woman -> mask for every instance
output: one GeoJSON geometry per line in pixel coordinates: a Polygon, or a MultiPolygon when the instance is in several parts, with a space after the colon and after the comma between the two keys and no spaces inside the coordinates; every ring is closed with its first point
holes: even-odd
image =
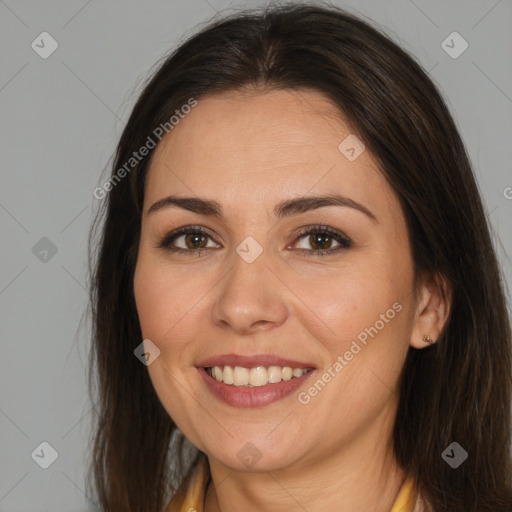
{"type": "Polygon", "coordinates": [[[412,58],[370,25],[338,9],[302,4],[234,15],[210,24],[169,56],[146,85],[121,136],[110,180],[94,194],[104,198],[105,215],[92,284],[94,335],[92,361],[97,371],[99,406],[92,467],[96,493],[103,510],[144,511],[191,511],[272,510],[477,512],[512,510],[510,439],[511,334],[501,279],[483,207],[461,138],[435,86],[412,58]]]}

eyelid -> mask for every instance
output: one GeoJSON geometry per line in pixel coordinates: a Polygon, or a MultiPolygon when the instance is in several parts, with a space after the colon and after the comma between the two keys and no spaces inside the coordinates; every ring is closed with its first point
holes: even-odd
{"type": "Polygon", "coordinates": [[[309,225],[299,229],[299,231],[295,236],[296,239],[308,234],[313,234],[318,232],[321,233],[325,233],[341,238],[347,242],[351,242],[350,238],[342,232],[338,230],[327,225],[315,224],[317,225],[309,225]]]}
{"type": "MultiPolygon", "coordinates": [[[[339,245],[333,249],[319,250],[295,249],[295,251],[310,256],[319,256],[329,254],[334,254],[342,250],[352,247],[352,240],[342,232],[327,225],[315,224],[317,225],[308,225],[303,227],[294,235],[294,239],[291,245],[295,245],[303,237],[319,233],[324,233],[333,238],[337,241],[339,245]]],[[[185,249],[178,247],[170,247],[171,243],[181,236],[192,233],[200,233],[209,237],[217,244],[215,237],[209,229],[198,225],[188,225],[176,229],[163,236],[155,247],[163,249],[173,253],[190,254],[200,255],[205,252],[209,252],[213,248],[185,249]]]]}
{"type": "MultiPolygon", "coordinates": [[[[166,247],[177,238],[183,235],[196,232],[209,236],[213,240],[215,241],[215,237],[209,229],[202,226],[196,225],[187,225],[176,229],[166,234],[160,238],[156,248],[161,248],[171,250],[166,247]]],[[[201,252],[198,250],[182,250],[188,252],[201,252]]],[[[181,248],[175,248],[179,251],[181,248]]]]}
{"type": "Polygon", "coordinates": [[[335,254],[351,247],[353,244],[352,240],[342,232],[336,229],[326,225],[309,225],[302,228],[299,231],[296,235],[292,245],[297,244],[300,239],[308,235],[310,236],[319,233],[326,234],[337,241],[339,245],[334,248],[323,250],[318,250],[296,249],[299,253],[312,257],[335,254]]]}

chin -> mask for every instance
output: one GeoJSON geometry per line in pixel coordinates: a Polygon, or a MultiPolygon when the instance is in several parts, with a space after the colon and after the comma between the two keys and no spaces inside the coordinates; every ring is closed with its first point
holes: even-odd
{"type": "Polygon", "coordinates": [[[210,450],[207,446],[205,452],[208,456],[213,458],[232,470],[240,472],[270,472],[279,471],[295,463],[302,455],[297,449],[297,440],[289,437],[279,438],[274,438],[272,442],[267,438],[256,435],[251,436],[249,433],[245,436],[239,436],[235,439],[230,439],[228,444],[223,449],[218,443],[210,450]]]}

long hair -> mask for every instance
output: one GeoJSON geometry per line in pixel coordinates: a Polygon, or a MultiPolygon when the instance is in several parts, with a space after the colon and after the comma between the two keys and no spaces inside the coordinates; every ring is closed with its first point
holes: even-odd
{"type": "Polygon", "coordinates": [[[377,161],[380,169],[399,199],[407,224],[416,278],[441,275],[453,289],[450,316],[438,343],[420,351],[410,347],[401,375],[399,405],[393,433],[394,453],[401,467],[416,479],[422,497],[434,512],[512,511],[510,436],[511,426],[511,334],[503,283],[480,194],[461,138],[440,93],[416,60],[369,23],[336,7],[293,3],[237,13],[213,21],[170,54],[148,80],[130,116],[117,147],[109,187],[102,187],[102,208],[90,235],[91,281],[92,337],[90,385],[98,394],[91,467],[95,495],[104,511],[160,511],[203,454],[197,451],[187,460],[182,442],[171,442],[177,427],[162,406],[152,386],[146,367],[134,356],[134,349],[143,341],[133,294],[133,279],[139,241],[145,177],[153,150],[136,161],[130,160],[159,126],[166,126],[177,109],[206,95],[250,88],[263,91],[276,89],[315,90],[330,99],[377,161]],[[455,441],[468,453],[469,457],[455,470],[442,457],[444,450],[455,441]]]}

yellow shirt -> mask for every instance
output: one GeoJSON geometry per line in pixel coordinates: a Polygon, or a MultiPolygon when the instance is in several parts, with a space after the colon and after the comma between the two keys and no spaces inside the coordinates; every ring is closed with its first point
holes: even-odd
{"type": "MultiPolygon", "coordinates": [[[[201,459],[200,463],[196,467],[192,474],[188,485],[182,485],[164,512],[204,512],[203,505],[204,496],[209,479],[209,470],[208,465],[205,459],[201,459]]],[[[414,490],[414,485],[412,477],[408,477],[402,486],[390,512],[414,512],[415,508],[416,498],[414,490]]]]}

